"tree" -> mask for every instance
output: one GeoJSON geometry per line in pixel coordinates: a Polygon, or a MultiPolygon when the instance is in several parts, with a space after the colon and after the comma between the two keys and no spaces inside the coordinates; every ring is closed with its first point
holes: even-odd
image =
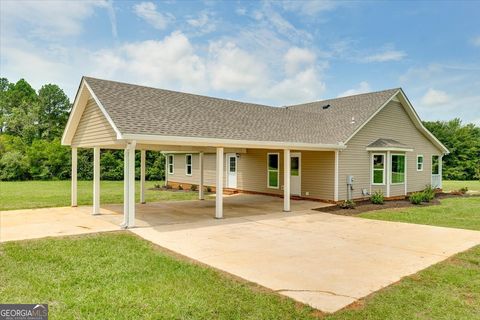
{"type": "Polygon", "coordinates": [[[39,137],[50,140],[61,136],[62,134],[68,118],[70,107],[71,109],[70,102],[64,91],[54,84],[49,84],[42,86],[38,93],[38,102],[39,106],[37,111],[39,124],[38,123],[39,137]]]}
{"type": "Polygon", "coordinates": [[[463,125],[460,119],[457,118],[449,121],[424,122],[424,125],[449,149],[450,153],[443,158],[443,176],[445,179],[460,180],[465,180],[480,179],[480,128],[472,124],[463,125]]]}

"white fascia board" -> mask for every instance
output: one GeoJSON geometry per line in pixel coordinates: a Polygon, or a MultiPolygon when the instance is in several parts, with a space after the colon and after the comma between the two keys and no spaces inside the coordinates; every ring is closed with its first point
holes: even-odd
{"type": "Polygon", "coordinates": [[[345,149],[345,144],[324,144],[302,143],[279,142],[273,141],[254,141],[246,140],[224,139],[193,137],[168,136],[137,134],[124,134],[122,137],[127,140],[134,140],[142,144],[156,144],[160,143],[166,145],[176,145],[214,147],[254,148],[277,149],[310,150],[316,151],[325,150],[336,150],[345,149]]]}
{"type": "Polygon", "coordinates": [[[72,140],[84,110],[86,101],[83,99],[86,93],[85,89],[95,101],[97,105],[117,135],[117,139],[121,139],[122,135],[106,111],[104,107],[94,93],[83,77],[82,79],[79,88],[75,97],[74,103],[71,111],[64,131],[62,136],[61,145],[71,145],[72,140]]]}
{"type": "Polygon", "coordinates": [[[107,120],[111,126],[114,130],[117,136],[117,139],[122,139],[122,135],[118,128],[116,126],[104,107],[93,91],[90,87],[86,81],[85,80],[85,85],[89,91],[91,95],[107,120]]]}
{"type": "Polygon", "coordinates": [[[394,99],[400,90],[398,90],[374,113],[358,128],[356,129],[352,135],[350,135],[344,143],[345,144],[346,144],[368,123],[382,110],[384,109],[386,105],[394,99]]]}
{"type": "Polygon", "coordinates": [[[408,148],[390,147],[367,147],[366,150],[369,151],[390,151],[407,152],[411,152],[415,149],[409,148],[408,148]]]}
{"type": "Polygon", "coordinates": [[[444,151],[443,153],[445,154],[449,154],[450,152],[449,151],[435,136],[424,126],[417,113],[411,104],[409,100],[403,91],[404,90],[400,90],[401,97],[403,98],[407,105],[410,111],[417,123],[417,124],[420,128],[435,145],[436,143],[438,147],[444,151]]]}

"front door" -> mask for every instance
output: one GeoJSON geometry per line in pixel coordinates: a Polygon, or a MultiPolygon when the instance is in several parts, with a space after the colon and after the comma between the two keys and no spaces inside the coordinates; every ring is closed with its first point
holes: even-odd
{"type": "Polygon", "coordinates": [[[301,196],[301,154],[299,153],[291,153],[291,194],[294,195],[301,196]]]}
{"type": "Polygon", "coordinates": [[[227,183],[226,183],[228,188],[237,188],[237,157],[235,153],[230,153],[226,155],[227,177],[227,183]]]}

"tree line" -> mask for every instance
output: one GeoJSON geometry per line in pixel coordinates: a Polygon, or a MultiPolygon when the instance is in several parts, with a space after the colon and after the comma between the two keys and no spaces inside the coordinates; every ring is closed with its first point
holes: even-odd
{"type": "MultiPolygon", "coordinates": [[[[71,153],[69,147],[62,146],[60,142],[71,107],[69,99],[61,88],[54,84],[46,84],[36,92],[28,82],[22,79],[13,84],[5,78],[0,78],[0,180],[10,181],[17,180],[56,180],[69,179],[71,174],[71,153]]],[[[448,121],[423,122],[425,126],[450,150],[451,154],[444,156],[443,178],[453,180],[467,180],[480,179],[480,127],[470,124],[463,125],[459,118],[448,121]]],[[[123,150],[102,150],[101,159],[101,180],[123,180],[123,150]]],[[[160,152],[148,151],[146,161],[146,180],[164,180],[165,158],[160,152]]],[[[93,173],[93,149],[78,149],[78,179],[83,180],[91,180],[93,173]]],[[[139,169],[140,156],[137,152],[137,178],[140,174],[139,169]]]]}
{"type": "MultiPolygon", "coordinates": [[[[54,84],[46,84],[36,92],[28,82],[22,79],[15,83],[11,83],[5,78],[0,78],[0,180],[8,181],[21,180],[58,180],[69,179],[71,175],[71,148],[61,145],[61,138],[72,106],[69,99],[61,88],[54,84]]],[[[101,180],[122,180],[124,171],[123,164],[123,150],[102,150],[101,157],[101,180]]],[[[146,180],[164,180],[164,157],[160,152],[148,151],[146,155],[146,180]]],[[[93,178],[93,149],[78,149],[78,180],[89,180],[93,178]]],[[[136,156],[137,166],[137,178],[140,174],[140,156],[139,151],[136,156]]]]}

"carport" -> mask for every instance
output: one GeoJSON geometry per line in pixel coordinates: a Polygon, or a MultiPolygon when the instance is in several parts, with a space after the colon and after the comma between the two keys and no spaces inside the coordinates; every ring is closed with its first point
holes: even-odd
{"type": "MultiPolygon", "coordinates": [[[[72,154],[72,163],[71,206],[77,206],[77,148],[93,148],[93,202],[92,215],[100,214],[100,161],[101,149],[124,149],[124,195],[122,228],[130,228],[135,226],[136,205],[135,200],[135,151],[141,151],[140,169],[140,203],[145,204],[145,170],[146,150],[167,152],[199,153],[199,201],[204,199],[204,189],[203,158],[205,153],[212,153],[216,155],[215,200],[214,217],[220,219],[224,217],[223,190],[224,178],[224,153],[243,154],[247,148],[253,148],[283,151],[283,200],[278,209],[287,212],[291,211],[290,150],[333,151],[337,160],[338,151],[346,147],[340,144],[327,144],[265,140],[260,139],[252,140],[247,136],[243,139],[236,138],[251,134],[248,130],[241,131],[232,129],[240,121],[244,121],[247,130],[254,119],[244,119],[249,113],[234,117],[228,117],[235,110],[229,107],[227,112],[222,108],[223,100],[161,90],[91,78],[83,77],[78,90],[62,140],[63,145],[71,146],[72,154]],[[211,106],[211,114],[198,113],[198,106],[213,102],[218,105],[211,106]],[[195,136],[182,136],[183,131],[195,136]]],[[[289,136],[292,129],[289,122],[295,122],[295,114],[275,119],[262,118],[262,121],[272,124],[280,133],[273,132],[275,137],[280,134],[289,136]]],[[[338,167],[335,165],[335,176],[337,180],[338,167]]],[[[338,189],[338,181],[335,181],[335,193],[338,189]]]]}

